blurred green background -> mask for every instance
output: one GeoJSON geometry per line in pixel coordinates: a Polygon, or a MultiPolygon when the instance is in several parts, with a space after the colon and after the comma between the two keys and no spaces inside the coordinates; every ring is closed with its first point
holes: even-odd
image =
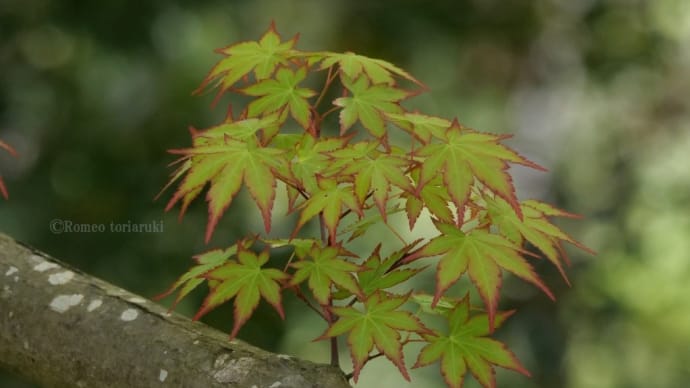
{"type": "MultiPolygon", "coordinates": [[[[240,40],[257,39],[273,19],[285,38],[301,32],[299,49],[351,51],[396,62],[432,89],[407,105],[431,114],[458,118],[463,124],[486,131],[516,134],[508,143],[529,158],[551,169],[546,174],[513,167],[519,197],[543,199],[585,217],[584,221],[559,222],[564,229],[599,253],[595,258],[572,251],[571,288],[566,287],[553,267],[538,265],[538,270],[559,298],[556,304],[520,282],[507,281],[503,305],[520,310],[498,333],[532,373],[532,379],[499,369],[498,386],[594,388],[625,387],[685,387],[690,379],[690,6],[688,0],[346,1],[162,1],[1,0],[0,5],[0,138],[13,145],[21,155],[18,159],[0,154],[0,171],[10,190],[10,200],[0,202],[0,230],[89,272],[149,298],[163,290],[190,265],[189,257],[212,247],[225,247],[248,230],[261,230],[255,206],[244,197],[224,216],[209,246],[202,243],[206,217],[205,203],[197,200],[181,223],[162,210],[168,197],[154,203],[152,199],[166,181],[171,157],[164,150],[189,145],[187,125],[204,128],[220,121],[225,108],[209,109],[212,96],[189,96],[218,58],[211,50],[240,40]],[[49,223],[54,219],[83,223],[163,222],[164,233],[51,233],[49,223]]],[[[322,331],[324,325],[289,298],[285,323],[270,309],[262,306],[240,337],[263,348],[326,363],[327,342],[309,342],[322,331]]],[[[406,383],[391,364],[380,358],[366,366],[357,387],[440,387],[437,365],[413,371],[413,384],[406,383]]],[[[210,313],[205,322],[229,332],[232,312],[229,306],[210,313]]],[[[32,385],[0,372],[0,387],[27,387],[32,385]]],[[[195,294],[177,310],[190,316],[204,294],[195,294]]]]}

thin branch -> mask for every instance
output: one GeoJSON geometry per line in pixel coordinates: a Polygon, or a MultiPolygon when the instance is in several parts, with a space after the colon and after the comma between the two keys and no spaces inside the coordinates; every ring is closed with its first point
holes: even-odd
{"type": "MultiPolygon", "coordinates": [[[[340,368],[339,361],[339,352],[338,348],[337,337],[330,337],[330,365],[340,368]]],[[[324,313],[327,319],[330,328],[334,321],[335,321],[331,313],[330,308],[332,305],[332,299],[328,306],[324,306],[324,313]]]]}
{"type": "MultiPolygon", "coordinates": [[[[331,359],[330,363],[331,365],[339,367],[339,354],[337,341],[337,337],[331,337],[330,340],[331,355],[331,359]]],[[[323,212],[319,214],[319,227],[322,241],[324,245],[330,245],[329,239],[330,241],[331,236],[327,236],[327,233],[323,212]]],[[[328,323],[330,327],[334,321],[329,308],[333,306],[332,300],[329,300],[328,306],[324,308],[324,312],[328,323]]],[[[333,240],[336,237],[332,236],[333,240]]]]}
{"type": "Polygon", "coordinates": [[[309,197],[303,189],[290,182],[286,179],[280,179],[282,182],[298,191],[302,197],[306,200],[310,199],[309,198],[309,197]]]}
{"type": "MultiPolygon", "coordinates": [[[[335,240],[336,236],[329,236],[325,222],[323,212],[319,212],[319,226],[321,241],[324,246],[335,245],[335,240]]],[[[331,357],[330,364],[339,368],[339,352],[338,348],[337,337],[331,337],[330,339],[331,357]]],[[[328,306],[322,306],[323,310],[323,315],[326,319],[330,328],[334,320],[330,310],[333,305],[330,299],[328,306]]],[[[315,111],[316,106],[320,103],[325,91],[333,80],[332,75],[332,68],[329,68],[329,72],[327,80],[321,95],[315,104],[313,110],[315,111]]],[[[323,116],[314,118],[315,121],[314,125],[318,125],[323,118],[323,116]]],[[[316,129],[316,136],[320,136],[320,129],[316,129]]]]}
{"type": "Polygon", "coordinates": [[[323,113],[320,118],[322,120],[329,115],[334,112],[342,108],[338,106],[335,106],[323,113]]]}
{"type": "Polygon", "coordinates": [[[293,251],[284,267],[283,272],[286,273],[288,268],[295,256],[296,255],[294,249],[293,251]]]}
{"type": "Polygon", "coordinates": [[[326,93],[331,84],[335,78],[331,75],[333,75],[333,67],[330,67],[328,71],[327,77],[324,86],[321,91],[321,92],[316,101],[313,105],[314,111],[319,106],[325,96],[326,93]]]}
{"type": "Polygon", "coordinates": [[[329,237],[327,233],[328,233],[325,223],[325,218],[324,220],[323,212],[319,213],[319,223],[320,237],[323,244],[325,246],[329,245],[329,237]]]}

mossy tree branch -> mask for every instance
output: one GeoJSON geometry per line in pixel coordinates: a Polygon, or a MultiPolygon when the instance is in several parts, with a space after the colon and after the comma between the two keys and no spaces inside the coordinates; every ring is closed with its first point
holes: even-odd
{"type": "Polygon", "coordinates": [[[146,299],[76,270],[45,254],[25,246],[8,236],[0,234],[0,367],[17,373],[45,387],[69,386],[78,387],[110,386],[115,387],[150,387],[159,386],[192,387],[301,388],[312,387],[350,387],[339,369],[264,351],[237,340],[229,341],[227,335],[174,313],[170,315],[166,309],[146,299]]]}

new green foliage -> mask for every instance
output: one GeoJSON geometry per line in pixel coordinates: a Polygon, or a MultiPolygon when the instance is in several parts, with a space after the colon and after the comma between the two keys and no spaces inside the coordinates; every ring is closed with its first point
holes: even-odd
{"type": "Polygon", "coordinates": [[[218,126],[192,132],[192,147],[170,151],[181,156],[180,165],[173,173],[169,185],[180,180],[167,209],[181,202],[181,212],[205,190],[209,214],[206,242],[240,190],[245,187],[258,208],[268,233],[278,188],[284,188],[289,212],[299,213],[292,233],[282,239],[263,239],[255,236],[194,257],[197,263],[162,296],[179,290],[176,302],[205,281],[211,290],[195,318],[232,299],[235,309],[233,338],[263,298],[283,317],[282,298],[292,292],[327,322],[328,329],[316,339],[329,340],[335,350],[338,336],[346,336],[355,368],[351,376],[356,381],[362,368],[374,357],[385,355],[409,379],[402,348],[413,341],[423,343],[415,368],[439,361],[444,379],[451,388],[461,386],[468,371],[485,387],[494,387],[493,367],[498,366],[529,374],[506,347],[489,336],[510,314],[498,310],[504,271],[531,283],[553,299],[553,295],[528,262],[541,253],[564,274],[562,241],[587,249],[548,221],[551,216],[574,216],[541,202],[518,200],[508,171],[509,163],[542,169],[502,143],[506,136],[489,134],[463,127],[458,121],[409,111],[400,102],[427,89],[422,83],[403,70],[388,62],[351,53],[307,52],[295,49],[297,38],[283,41],[273,25],[258,41],[241,42],[218,51],[224,55],[198,89],[218,88],[218,93],[239,93],[251,98],[236,121],[231,116],[218,126]],[[405,241],[390,223],[390,215],[404,212],[411,229],[426,208],[439,233],[427,240],[405,241]],[[399,239],[390,254],[384,254],[381,243],[371,252],[357,252],[351,244],[376,224],[385,224],[399,239]],[[466,273],[484,303],[471,309],[468,297],[458,300],[445,294],[466,273]],[[426,270],[436,273],[435,290],[414,289],[408,281],[426,270]],[[270,261],[272,249],[292,249],[290,263],[281,269],[270,261]],[[328,131],[341,135],[328,138],[321,133],[325,117],[338,113],[339,127],[328,131]],[[429,315],[447,321],[447,332],[431,329],[429,315]],[[406,149],[389,143],[393,131],[409,139],[406,149]],[[318,225],[317,236],[306,236],[303,227],[309,223],[318,225]],[[311,80],[321,81],[321,89],[313,90],[304,85],[311,80]],[[527,252],[526,241],[540,252],[527,252]],[[329,104],[324,98],[337,95],[329,104]]]}

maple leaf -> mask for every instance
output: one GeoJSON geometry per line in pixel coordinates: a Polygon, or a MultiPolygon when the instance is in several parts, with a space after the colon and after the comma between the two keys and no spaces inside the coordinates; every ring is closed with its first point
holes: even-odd
{"type": "Polygon", "coordinates": [[[316,300],[322,305],[328,305],[331,300],[332,294],[332,286],[335,285],[355,295],[363,297],[362,293],[352,273],[359,271],[361,267],[344,259],[345,256],[356,256],[341,247],[331,246],[323,247],[315,243],[312,246],[306,259],[290,264],[297,270],[292,277],[289,284],[295,286],[308,279],[308,285],[316,300]]]}
{"type": "Polygon", "coordinates": [[[375,59],[349,52],[341,53],[325,52],[321,54],[325,57],[321,64],[321,69],[329,68],[337,63],[342,73],[351,79],[355,79],[359,77],[363,74],[374,84],[384,83],[391,85],[395,83],[393,75],[401,77],[410,81],[424,88],[426,88],[423,84],[407,72],[388,62],[380,59],[375,59]]]}
{"type": "MultiPolygon", "coordinates": [[[[448,205],[451,199],[441,177],[437,176],[422,186],[418,193],[414,193],[407,191],[401,192],[401,198],[406,199],[405,208],[408,218],[410,231],[412,229],[425,206],[433,216],[445,223],[452,223],[454,219],[453,215],[448,205]]],[[[416,168],[411,171],[411,176],[414,182],[418,185],[420,168],[416,168]]]]}
{"type": "Polygon", "coordinates": [[[349,138],[316,138],[306,132],[295,145],[291,147],[290,153],[288,155],[290,161],[289,168],[294,179],[293,184],[308,192],[319,191],[319,186],[317,180],[317,176],[323,176],[325,171],[330,164],[331,159],[328,154],[345,146],[349,138]]]}
{"type": "Polygon", "coordinates": [[[349,331],[348,342],[354,367],[353,376],[354,381],[357,382],[361,369],[367,361],[374,346],[390,360],[401,372],[405,379],[410,380],[404,361],[400,332],[402,331],[420,333],[427,333],[428,331],[419,320],[409,312],[398,310],[401,305],[407,301],[409,294],[400,296],[381,292],[377,292],[368,297],[364,302],[364,311],[360,311],[351,306],[345,307],[333,307],[332,311],[341,318],[331,325],[319,339],[339,336],[349,331]]]}
{"type": "Polygon", "coordinates": [[[433,137],[439,138],[443,138],[446,131],[452,123],[449,120],[438,117],[425,115],[420,113],[406,112],[401,114],[386,112],[385,115],[394,123],[398,126],[411,134],[425,144],[429,143],[433,137]]]}
{"type": "Polygon", "coordinates": [[[523,259],[521,255],[523,251],[514,243],[499,235],[491,233],[483,229],[475,229],[465,233],[454,225],[435,222],[436,227],[443,234],[433,239],[429,243],[410,255],[407,260],[409,262],[421,257],[442,256],[437,264],[436,283],[436,290],[433,303],[436,304],[446,290],[459,279],[461,275],[467,272],[483,300],[488,312],[490,328],[493,330],[494,319],[498,304],[500,288],[502,280],[501,269],[506,270],[538,287],[553,300],[554,297],[550,290],[544,285],[528,262],[523,259]]]}
{"type": "Polygon", "coordinates": [[[198,131],[193,129],[192,136],[194,146],[208,145],[214,143],[222,143],[227,135],[235,139],[245,141],[255,136],[261,131],[272,132],[272,128],[277,127],[281,120],[279,114],[275,113],[258,118],[253,117],[235,121],[229,120],[219,125],[198,131]]]}
{"type": "MultiPolygon", "coordinates": [[[[529,377],[529,372],[525,369],[512,352],[502,343],[493,339],[486,337],[489,333],[486,313],[470,317],[469,299],[465,297],[453,310],[448,313],[449,330],[447,335],[426,335],[422,336],[429,342],[421,351],[414,367],[421,367],[440,360],[441,372],[448,386],[454,388],[461,388],[468,369],[479,383],[486,388],[496,388],[494,366],[498,366],[516,371],[529,377]]],[[[498,313],[495,319],[496,326],[500,326],[513,312],[498,313]]]]}
{"type": "Polygon", "coordinates": [[[179,292],[172,305],[170,310],[174,309],[181,299],[182,299],[202,283],[207,280],[203,275],[227,262],[230,258],[236,255],[237,251],[237,243],[226,249],[215,249],[202,254],[193,256],[194,261],[198,263],[185,273],[167,290],[161,294],[154,297],[154,301],[164,298],[172,293],[179,288],[179,292]]]}
{"type": "Polygon", "coordinates": [[[197,320],[211,310],[233,298],[234,298],[234,325],[230,337],[234,338],[240,329],[253,313],[262,297],[276,309],[282,319],[284,314],[281,302],[282,298],[280,281],[287,279],[288,275],[277,269],[261,267],[269,260],[269,251],[265,250],[257,255],[240,244],[237,254],[237,262],[233,261],[227,263],[206,273],[205,277],[219,282],[210,291],[201,308],[192,319],[197,320]]]}
{"type": "Polygon", "coordinates": [[[205,241],[208,242],[218,221],[237,193],[244,182],[262,214],[266,231],[270,230],[270,215],[275,195],[276,179],[272,170],[286,163],[281,156],[284,151],[267,147],[261,147],[255,137],[250,137],[245,141],[237,140],[226,135],[222,144],[210,144],[182,150],[172,150],[171,152],[185,155],[192,158],[192,165],[178,189],[167,205],[166,210],[170,209],[182,198],[210,182],[210,188],[206,196],[209,203],[209,220],[206,233],[205,241]]]}
{"type": "Polygon", "coordinates": [[[406,175],[406,171],[412,162],[404,157],[403,152],[396,148],[392,148],[390,152],[385,153],[378,150],[379,142],[365,141],[350,145],[345,148],[331,152],[330,156],[335,159],[332,166],[336,168],[342,166],[337,175],[354,175],[354,191],[361,206],[362,206],[372,190],[374,200],[385,222],[387,218],[386,206],[392,185],[411,193],[414,189],[409,179],[406,175]]]}
{"type": "MultiPolygon", "coordinates": [[[[202,157],[192,157],[186,156],[175,161],[170,165],[182,162],[170,175],[170,179],[157,195],[154,199],[157,200],[163,193],[166,190],[174,183],[184,176],[191,168],[193,163],[197,163],[204,158],[202,157]]],[[[180,211],[178,216],[178,220],[181,221],[189,205],[201,192],[204,188],[203,184],[194,188],[190,188],[180,197],[182,203],[180,207],[180,211]]],[[[168,211],[172,206],[167,206],[165,211],[168,211]]]]}
{"type": "MultiPolygon", "coordinates": [[[[277,126],[278,115],[270,115],[262,118],[251,118],[238,121],[233,121],[231,116],[227,118],[225,123],[202,130],[198,130],[192,127],[190,129],[194,146],[197,147],[214,144],[223,144],[226,136],[230,136],[237,139],[246,141],[249,138],[254,136],[259,132],[264,131],[264,133],[271,132],[269,128],[277,126]]],[[[196,156],[192,157],[186,156],[170,164],[172,165],[180,163],[180,166],[171,173],[171,177],[161,191],[156,195],[155,200],[175,182],[191,169],[193,164],[197,163],[205,158],[196,156]]],[[[204,185],[201,185],[196,188],[191,190],[182,197],[182,203],[179,218],[182,218],[188,206],[202,191],[204,185]]]]}
{"type": "Polygon", "coordinates": [[[299,88],[296,86],[306,78],[307,71],[305,67],[300,67],[295,73],[291,68],[282,67],[277,70],[274,78],[265,79],[242,90],[244,94],[261,97],[251,102],[248,106],[248,115],[252,117],[281,110],[287,106],[293,118],[305,129],[310,125],[310,105],[307,99],[317,94],[312,90],[304,88],[299,88]]]}
{"type": "Polygon", "coordinates": [[[525,206],[532,208],[537,211],[543,216],[547,216],[550,217],[554,216],[571,218],[578,219],[583,218],[580,215],[571,213],[555,207],[549,204],[536,200],[527,200],[522,203],[525,206]]]}
{"type": "Polygon", "coordinates": [[[544,168],[526,159],[499,142],[509,136],[496,135],[478,132],[464,128],[455,120],[445,133],[441,143],[426,144],[416,152],[417,156],[424,157],[418,191],[437,174],[441,173],[445,184],[453,202],[456,206],[460,215],[469,196],[475,177],[487,187],[511,204],[518,217],[522,217],[520,208],[515,193],[511,177],[507,172],[508,162],[520,164],[541,170],[544,168]]]}
{"type": "Polygon", "coordinates": [[[290,40],[281,43],[281,38],[276,29],[273,22],[270,27],[263,35],[258,42],[254,41],[242,42],[217,50],[217,52],[226,56],[214,66],[195,93],[199,93],[210,83],[216,79],[220,87],[219,96],[234,85],[237,81],[246,76],[253,71],[256,80],[260,81],[269,77],[273,74],[277,66],[282,65],[286,66],[289,62],[289,58],[297,41],[297,35],[290,40]]]}
{"type": "Polygon", "coordinates": [[[376,291],[390,288],[404,282],[426,268],[409,268],[392,270],[395,264],[415,246],[419,240],[410,244],[395,252],[385,259],[382,260],[380,253],[381,244],[377,245],[371,255],[363,264],[364,269],[358,273],[359,284],[366,296],[373,295],[376,291]]]}
{"type": "Polygon", "coordinates": [[[385,123],[383,112],[390,112],[395,113],[402,112],[402,108],[397,103],[410,96],[409,92],[395,88],[385,84],[377,84],[371,85],[368,79],[362,76],[354,80],[346,76],[341,78],[343,84],[353,95],[334,99],[333,104],[342,108],[340,116],[341,135],[345,134],[349,128],[351,128],[357,120],[374,136],[381,139],[386,133],[385,123]]]}
{"type": "Polygon", "coordinates": [[[303,134],[287,133],[279,133],[272,139],[271,144],[277,148],[286,150],[287,151],[291,151],[296,148],[298,143],[302,140],[304,136],[303,134]]]}
{"type": "Polygon", "coordinates": [[[548,260],[555,265],[566,282],[570,284],[560,259],[568,260],[561,242],[566,241],[591,254],[594,252],[568,235],[548,220],[546,216],[561,216],[575,218],[579,216],[566,212],[539,201],[529,200],[521,203],[521,208],[523,215],[523,219],[519,219],[502,198],[486,198],[489,209],[489,214],[493,222],[498,228],[501,234],[518,245],[522,245],[525,239],[541,251],[548,260]]]}
{"type": "Polygon", "coordinates": [[[293,238],[304,224],[314,217],[322,213],[324,223],[329,233],[329,240],[331,244],[335,244],[337,231],[337,227],[340,222],[344,206],[354,211],[362,218],[363,213],[350,184],[340,185],[335,179],[329,178],[322,178],[318,179],[318,189],[312,196],[297,208],[301,208],[299,219],[293,234],[293,238]]]}

